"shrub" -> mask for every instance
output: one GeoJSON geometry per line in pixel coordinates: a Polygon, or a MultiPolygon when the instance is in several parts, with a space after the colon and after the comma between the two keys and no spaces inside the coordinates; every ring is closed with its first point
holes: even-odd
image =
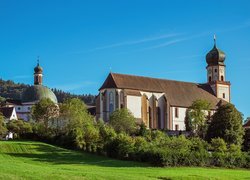
{"type": "Polygon", "coordinates": [[[3,117],[2,113],[0,113],[0,139],[4,138],[7,134],[7,130],[8,131],[6,127],[6,124],[4,122],[4,115],[3,117]]]}
{"type": "Polygon", "coordinates": [[[169,158],[167,157],[171,154],[167,154],[169,153],[164,149],[152,146],[147,151],[142,154],[141,159],[142,161],[151,163],[152,165],[157,166],[171,166],[172,164],[171,158],[169,158]]]}
{"type": "Polygon", "coordinates": [[[148,151],[150,147],[150,143],[146,141],[147,140],[143,137],[139,136],[137,137],[135,137],[134,140],[134,151],[132,159],[138,161],[146,161],[143,158],[144,153],[148,151]]]}
{"type": "Polygon", "coordinates": [[[107,155],[110,157],[121,159],[129,159],[134,152],[134,141],[132,137],[126,134],[122,133],[121,133],[117,135],[112,141],[107,144],[107,155]]]}
{"type": "Polygon", "coordinates": [[[136,129],[136,120],[132,114],[128,109],[124,108],[122,109],[118,109],[111,114],[109,123],[114,129],[117,133],[119,133],[123,132],[128,134],[132,134],[135,133],[136,129]]]}
{"type": "Polygon", "coordinates": [[[222,138],[216,138],[212,139],[211,143],[211,147],[214,152],[225,153],[227,150],[227,146],[225,142],[222,138]]]}
{"type": "Polygon", "coordinates": [[[112,127],[106,124],[103,124],[105,123],[101,120],[98,120],[97,125],[98,130],[99,128],[99,137],[98,148],[97,150],[99,154],[106,154],[107,150],[107,145],[115,138],[117,134],[116,133],[112,127]]]}
{"type": "Polygon", "coordinates": [[[12,120],[7,123],[7,128],[9,131],[14,133],[17,138],[22,137],[20,136],[25,136],[25,134],[32,133],[32,128],[31,124],[22,120],[12,120]]]}
{"type": "Polygon", "coordinates": [[[207,166],[209,164],[209,160],[210,156],[209,151],[208,153],[209,146],[207,142],[199,138],[193,138],[189,141],[191,141],[190,150],[191,150],[189,159],[190,161],[190,165],[197,166],[207,166]]]}

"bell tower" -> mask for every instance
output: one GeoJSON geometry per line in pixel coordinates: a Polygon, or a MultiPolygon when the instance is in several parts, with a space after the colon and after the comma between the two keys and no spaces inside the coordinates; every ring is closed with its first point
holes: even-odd
{"type": "Polygon", "coordinates": [[[216,97],[220,98],[228,102],[230,102],[230,85],[231,85],[229,81],[226,81],[226,66],[224,63],[226,56],[224,52],[217,48],[216,43],[216,38],[214,34],[214,47],[207,53],[206,57],[207,67],[206,66],[207,72],[207,82],[211,87],[216,97]]]}
{"type": "Polygon", "coordinates": [[[37,60],[37,65],[34,69],[34,85],[42,85],[43,79],[43,73],[42,75],[43,70],[39,63],[39,56],[37,60]]]}

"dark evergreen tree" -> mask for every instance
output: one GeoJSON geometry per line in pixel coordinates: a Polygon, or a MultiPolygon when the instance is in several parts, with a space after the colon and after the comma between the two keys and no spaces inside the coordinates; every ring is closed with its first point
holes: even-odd
{"type": "Polygon", "coordinates": [[[243,119],[242,114],[236,109],[234,105],[228,103],[228,104],[220,106],[217,111],[213,116],[211,123],[208,129],[207,138],[210,142],[212,138],[222,138],[228,144],[232,144],[241,145],[243,141],[244,130],[242,125],[243,119]]]}

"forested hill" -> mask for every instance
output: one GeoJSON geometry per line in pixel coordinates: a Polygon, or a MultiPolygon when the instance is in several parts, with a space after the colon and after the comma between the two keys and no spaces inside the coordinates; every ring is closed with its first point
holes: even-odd
{"type": "MultiPolygon", "coordinates": [[[[8,80],[6,81],[0,78],[0,96],[6,98],[10,99],[14,99],[18,100],[21,99],[21,95],[24,90],[30,86],[22,83],[16,83],[10,80],[8,80]]],[[[95,100],[95,96],[90,94],[77,95],[62,91],[63,90],[53,89],[52,90],[55,94],[57,96],[58,102],[63,102],[64,99],[71,98],[78,98],[84,101],[86,104],[93,105],[95,100]]]]}

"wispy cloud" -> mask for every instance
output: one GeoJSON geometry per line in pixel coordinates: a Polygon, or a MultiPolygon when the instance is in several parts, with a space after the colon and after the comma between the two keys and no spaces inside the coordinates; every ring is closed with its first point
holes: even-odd
{"type": "Polygon", "coordinates": [[[75,54],[79,54],[83,53],[92,52],[99,50],[114,48],[125,46],[135,45],[139,44],[148,43],[153,41],[162,40],[164,39],[176,37],[182,35],[181,33],[167,33],[169,34],[164,34],[157,36],[153,36],[145,38],[135,40],[119,42],[103,46],[98,47],[84,51],[75,52],[75,54]]]}
{"type": "Polygon", "coordinates": [[[172,45],[185,41],[197,38],[208,35],[210,33],[208,32],[204,32],[196,35],[185,36],[187,37],[173,39],[157,45],[146,48],[145,48],[142,50],[147,50],[160,48],[172,45]]]}
{"type": "Polygon", "coordinates": [[[113,44],[105,46],[95,48],[95,50],[98,50],[111,48],[123,46],[128,45],[133,45],[138,44],[145,43],[158,40],[174,37],[175,37],[177,36],[182,34],[178,33],[173,33],[171,34],[166,34],[154,37],[147,38],[131,41],[127,41],[113,44]]]}
{"type": "Polygon", "coordinates": [[[147,50],[160,48],[172,45],[185,41],[194,39],[205,36],[210,35],[211,35],[211,32],[221,33],[235,31],[250,27],[250,21],[240,24],[240,25],[228,28],[219,29],[211,31],[206,31],[199,34],[187,36],[186,37],[173,39],[157,45],[142,49],[143,50],[147,50]]]}
{"type": "MultiPolygon", "coordinates": [[[[205,36],[211,35],[215,33],[215,34],[220,33],[235,31],[250,27],[250,21],[246,21],[246,22],[234,26],[223,28],[211,29],[198,34],[194,34],[182,33],[170,33],[157,36],[154,36],[135,40],[127,41],[120,42],[107,45],[98,47],[91,49],[83,51],[75,52],[73,53],[76,54],[87,53],[96,51],[101,50],[115,48],[125,46],[129,46],[134,45],[147,43],[156,41],[156,45],[150,46],[142,49],[132,50],[132,52],[134,51],[135,52],[148,50],[161,48],[177,44],[186,41],[191,40],[205,36]],[[164,40],[165,39],[169,39],[169,40],[162,43],[162,41],[159,43],[160,40],[164,40]]],[[[120,53],[123,54],[125,53],[120,53]]]]}

